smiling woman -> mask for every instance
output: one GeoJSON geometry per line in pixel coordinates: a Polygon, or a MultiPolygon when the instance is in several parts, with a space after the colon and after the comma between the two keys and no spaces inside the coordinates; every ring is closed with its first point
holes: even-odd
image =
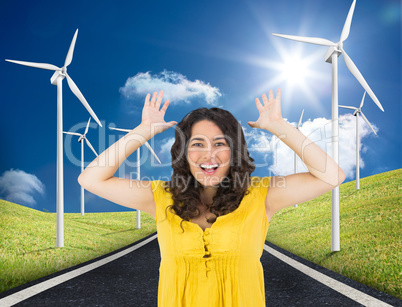
{"type": "Polygon", "coordinates": [[[200,108],[188,113],[175,129],[175,141],[171,148],[173,173],[170,181],[156,180],[150,182],[113,177],[114,173],[127,157],[153,136],[173,126],[176,122],[165,123],[164,116],[169,104],[169,100],[161,107],[163,92],[146,95],[141,124],[113,145],[92,162],[79,177],[79,181],[87,190],[125,206],[151,214],[156,220],[161,257],[158,297],[158,306],[266,306],[263,272],[260,260],[271,217],[280,209],[311,199],[332,189],[344,180],[343,170],[323,151],[282,118],[280,104],[281,92],[278,88],[276,99],[272,90],[262,96],[262,102],[257,98],[255,103],[260,115],[256,122],[248,121],[250,127],[268,130],[277,136],[286,136],[283,140],[305,163],[310,172],[281,177],[256,177],[250,175],[256,168],[248,151],[242,127],[230,112],[220,108],[200,108]],[[285,185],[279,185],[284,179],[285,185]]]}

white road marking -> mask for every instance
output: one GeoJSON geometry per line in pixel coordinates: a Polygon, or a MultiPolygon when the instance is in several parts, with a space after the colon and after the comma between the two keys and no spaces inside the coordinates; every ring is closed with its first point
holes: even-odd
{"type": "Polygon", "coordinates": [[[325,285],[334,290],[365,306],[372,307],[380,307],[393,306],[384,302],[362,292],[338,281],[319,272],[285,255],[266,245],[264,245],[264,250],[296,269],[320,282],[325,285]]]}
{"type": "Polygon", "coordinates": [[[78,276],[97,268],[121,257],[143,246],[158,237],[155,233],[155,235],[133,246],[122,251],[100,260],[66,273],[40,283],[10,295],[4,298],[0,299],[0,307],[8,307],[18,303],[46,290],[78,276]]]}

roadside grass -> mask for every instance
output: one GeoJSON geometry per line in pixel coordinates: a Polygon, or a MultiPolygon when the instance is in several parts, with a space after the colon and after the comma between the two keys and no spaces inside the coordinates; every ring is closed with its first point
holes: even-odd
{"type": "Polygon", "coordinates": [[[43,212],[5,201],[0,199],[0,293],[4,291],[59,271],[101,256],[128,245],[156,231],[156,225],[154,220],[150,215],[143,212],[141,216],[141,229],[136,229],[136,212],[98,213],[86,213],[84,217],[79,214],[64,214],[65,231],[64,235],[65,243],[63,248],[56,248],[56,214],[43,212]]]}
{"type": "Polygon", "coordinates": [[[364,178],[360,180],[360,190],[356,190],[356,181],[345,183],[340,186],[340,240],[341,250],[337,252],[331,252],[331,191],[315,199],[280,211],[272,218],[267,237],[268,241],[307,260],[369,286],[398,298],[402,299],[402,227],[401,223],[402,203],[402,169],[395,170],[364,178]]]}

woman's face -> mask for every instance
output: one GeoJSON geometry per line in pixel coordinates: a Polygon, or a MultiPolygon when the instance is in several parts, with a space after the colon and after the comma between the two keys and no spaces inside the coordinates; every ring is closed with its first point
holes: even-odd
{"type": "Polygon", "coordinates": [[[190,168],[190,171],[196,180],[205,187],[218,185],[229,173],[230,165],[231,150],[229,144],[220,128],[213,122],[206,120],[202,120],[193,125],[190,139],[187,151],[187,157],[190,168]]]}

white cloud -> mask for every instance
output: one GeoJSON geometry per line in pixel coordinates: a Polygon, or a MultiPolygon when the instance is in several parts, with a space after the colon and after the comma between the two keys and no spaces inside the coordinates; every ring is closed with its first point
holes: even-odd
{"type": "Polygon", "coordinates": [[[165,71],[158,74],[152,75],[148,72],[142,73],[141,72],[132,77],[128,78],[124,86],[120,90],[123,96],[130,98],[138,96],[145,98],[146,94],[162,90],[164,91],[164,99],[168,99],[174,103],[181,102],[190,103],[191,100],[197,98],[203,98],[210,105],[216,105],[217,99],[222,95],[219,89],[199,80],[191,81],[186,78],[186,76],[176,72],[163,70],[165,71]]]}
{"type": "Polygon", "coordinates": [[[170,152],[171,148],[175,141],[175,138],[168,138],[163,140],[163,145],[162,143],[160,153],[164,154],[165,153],[169,153],[170,155],[170,152]]]}
{"type": "Polygon", "coordinates": [[[37,204],[33,196],[34,193],[37,192],[43,195],[45,192],[45,186],[35,175],[29,174],[21,170],[16,170],[12,169],[4,172],[0,179],[0,194],[5,200],[19,204],[25,205],[33,207],[37,204]]]}
{"type": "Polygon", "coordinates": [[[248,128],[242,126],[244,135],[245,135],[246,142],[248,145],[248,149],[250,153],[254,152],[265,153],[269,153],[273,151],[272,145],[270,139],[272,139],[268,137],[268,132],[266,132],[260,129],[254,129],[250,131],[247,130],[253,128],[248,128]]]}
{"type": "MultiPolygon", "coordinates": [[[[248,128],[243,127],[248,145],[250,153],[255,152],[263,154],[265,159],[269,156],[272,156],[269,170],[275,175],[286,175],[294,173],[294,152],[285,144],[276,137],[269,133],[261,130],[248,131],[248,128]]],[[[350,114],[339,116],[339,164],[344,171],[347,178],[354,179],[356,167],[356,118],[350,114]]],[[[315,118],[317,119],[305,121],[300,127],[300,131],[331,156],[331,120],[324,118],[315,118]]],[[[372,131],[364,121],[359,119],[359,140],[360,158],[359,160],[360,168],[364,168],[364,161],[361,156],[367,149],[362,143],[362,139],[369,135],[373,135],[372,131]]],[[[308,171],[302,162],[297,156],[297,172],[304,172],[308,171]]],[[[378,128],[372,124],[374,130],[377,132],[378,128]]],[[[297,123],[292,123],[295,127],[297,123]]]]}
{"type": "MultiPolygon", "coordinates": [[[[356,117],[350,114],[347,114],[339,117],[343,120],[340,122],[339,132],[340,136],[340,145],[339,156],[341,163],[340,165],[344,171],[347,177],[351,178],[355,178],[356,164],[356,117]]],[[[359,146],[360,156],[359,160],[360,168],[364,168],[365,164],[362,158],[362,153],[366,153],[367,149],[362,139],[370,135],[373,136],[374,134],[367,124],[360,117],[358,130],[359,134],[359,146]]],[[[373,128],[376,133],[378,132],[378,127],[371,123],[373,128]]]]}

